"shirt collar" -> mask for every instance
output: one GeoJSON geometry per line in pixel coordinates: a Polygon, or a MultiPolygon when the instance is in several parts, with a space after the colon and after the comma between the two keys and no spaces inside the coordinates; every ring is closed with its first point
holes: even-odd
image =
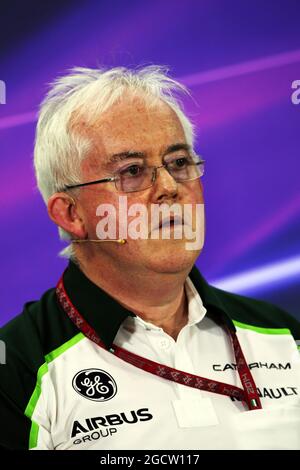
{"type": "Polygon", "coordinates": [[[189,276],[185,283],[185,290],[188,303],[188,321],[187,325],[190,326],[194,325],[200,322],[204,317],[207,311],[203,304],[203,303],[199,294],[189,276]]]}
{"type": "MultiPolygon", "coordinates": [[[[68,266],[63,275],[63,280],[66,291],[72,302],[77,309],[91,327],[96,331],[100,338],[109,350],[119,329],[124,320],[129,317],[135,317],[136,315],[128,310],[90,280],[86,276],[74,262],[70,261],[68,266]]],[[[200,308],[197,314],[189,315],[189,323],[194,324],[200,321],[204,316],[207,310],[217,323],[224,323],[232,329],[235,329],[234,325],[219,297],[217,293],[218,290],[209,285],[201,275],[195,266],[193,267],[186,284],[186,289],[189,302],[189,312],[191,302],[198,302],[200,308]],[[194,295],[196,291],[199,295],[194,295]]]]}
{"type": "Polygon", "coordinates": [[[231,318],[232,313],[230,310],[230,306],[226,306],[226,299],[229,294],[221,290],[210,285],[206,281],[195,266],[194,266],[191,271],[189,276],[196,289],[199,294],[204,305],[208,312],[208,315],[214,319],[217,323],[221,324],[225,324],[230,330],[237,331],[231,318]]]}
{"type": "MultiPolygon", "coordinates": [[[[185,281],[185,290],[187,298],[188,304],[188,319],[187,326],[192,326],[201,321],[204,317],[206,313],[206,310],[197,291],[189,277],[185,281]]],[[[155,330],[159,331],[163,329],[157,326],[150,322],[146,321],[140,317],[137,316],[133,319],[129,319],[124,322],[124,326],[136,324],[134,325],[139,326],[147,330],[155,330]]]]}

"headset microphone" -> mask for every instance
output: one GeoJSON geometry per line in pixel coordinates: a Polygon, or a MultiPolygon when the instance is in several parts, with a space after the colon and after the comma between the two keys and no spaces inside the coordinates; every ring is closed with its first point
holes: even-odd
{"type": "MultiPolygon", "coordinates": [[[[122,245],[126,243],[126,240],[124,239],[71,239],[70,241],[74,243],[81,243],[92,242],[96,243],[109,242],[114,242],[122,245]]],[[[75,206],[76,204],[76,202],[73,197],[69,196],[70,201],[71,199],[71,204],[75,206]]]]}
{"type": "Polygon", "coordinates": [[[124,239],[73,239],[69,240],[72,241],[74,243],[79,243],[92,242],[96,243],[109,242],[114,242],[122,245],[126,243],[126,240],[124,239]]]}

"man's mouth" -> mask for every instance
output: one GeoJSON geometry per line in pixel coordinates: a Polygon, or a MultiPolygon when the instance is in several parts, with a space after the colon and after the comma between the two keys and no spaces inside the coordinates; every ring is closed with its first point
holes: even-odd
{"type": "Polygon", "coordinates": [[[177,216],[171,216],[161,220],[158,225],[155,226],[152,230],[152,231],[159,230],[163,228],[176,228],[174,227],[183,225],[183,221],[181,217],[177,216]]]}

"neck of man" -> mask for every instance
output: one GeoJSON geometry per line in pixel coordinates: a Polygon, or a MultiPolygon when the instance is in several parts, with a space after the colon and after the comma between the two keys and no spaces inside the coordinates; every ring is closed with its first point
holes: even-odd
{"type": "Polygon", "coordinates": [[[105,270],[105,263],[87,262],[84,258],[80,257],[78,263],[81,270],[93,283],[106,292],[126,308],[144,320],[162,328],[165,332],[176,340],[179,333],[186,324],[188,320],[188,304],[184,287],[185,280],[188,275],[190,268],[178,273],[163,273],[137,269],[130,269],[130,276],[126,274],[125,270],[120,269],[120,266],[115,267],[111,262],[105,270]]]}

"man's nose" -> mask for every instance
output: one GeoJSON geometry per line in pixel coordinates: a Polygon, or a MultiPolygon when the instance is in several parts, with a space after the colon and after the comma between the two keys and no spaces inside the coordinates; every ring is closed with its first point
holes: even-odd
{"type": "Polygon", "coordinates": [[[174,198],[178,192],[178,184],[165,167],[161,166],[156,169],[156,178],[154,183],[156,198],[160,200],[170,197],[174,198]]]}

